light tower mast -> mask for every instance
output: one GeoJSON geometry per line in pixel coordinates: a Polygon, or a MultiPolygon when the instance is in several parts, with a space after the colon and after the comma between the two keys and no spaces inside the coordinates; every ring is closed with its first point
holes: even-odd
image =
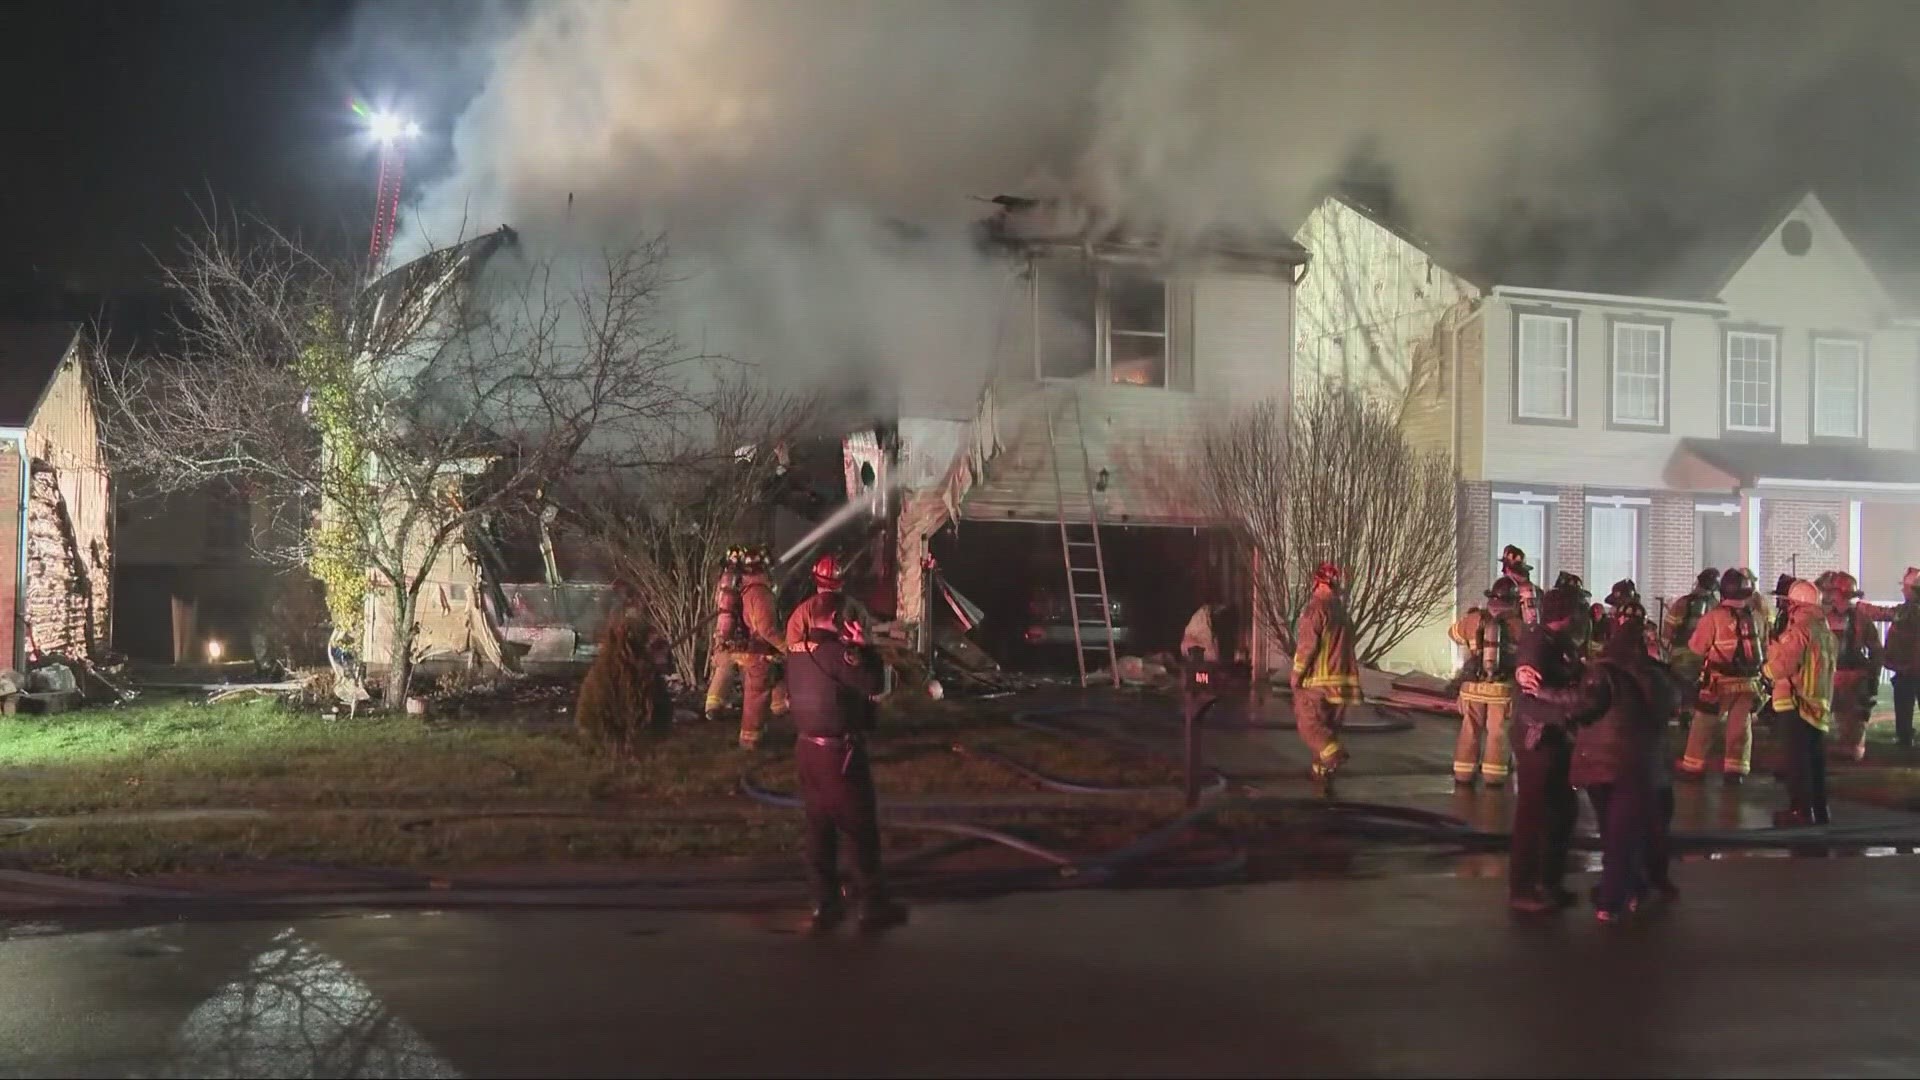
{"type": "Polygon", "coordinates": [[[419,136],[421,130],[418,124],[391,112],[370,110],[357,102],[353,108],[365,121],[378,149],[378,173],[376,201],[368,254],[370,274],[379,275],[391,247],[397,225],[398,208],[402,192],[406,143],[419,136]]]}

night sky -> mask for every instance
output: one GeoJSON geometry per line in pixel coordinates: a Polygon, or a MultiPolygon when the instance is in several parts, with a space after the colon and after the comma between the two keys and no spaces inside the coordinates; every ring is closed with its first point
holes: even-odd
{"type": "MultiPolygon", "coordinates": [[[[373,203],[374,163],[348,108],[349,98],[405,92],[366,70],[380,63],[379,49],[351,48],[359,28],[351,5],[254,0],[172,3],[143,0],[59,0],[53,3],[0,5],[0,82],[8,104],[0,124],[7,165],[0,185],[0,286],[10,292],[63,287],[84,292],[139,288],[211,197],[230,208],[260,212],[320,243],[363,243],[373,203]]],[[[411,11],[430,16],[435,5],[416,4],[411,11]]]]}

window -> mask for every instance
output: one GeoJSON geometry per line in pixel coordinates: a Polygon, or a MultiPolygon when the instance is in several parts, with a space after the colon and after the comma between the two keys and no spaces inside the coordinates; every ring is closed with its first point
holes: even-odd
{"type": "Polygon", "coordinates": [[[1633,505],[1589,505],[1588,510],[1587,535],[1588,581],[1591,587],[1600,588],[1623,579],[1639,580],[1640,522],[1640,507],[1633,505]]]}
{"type": "Polygon", "coordinates": [[[1529,562],[1535,567],[1534,581],[1549,580],[1546,567],[1548,504],[1536,501],[1511,501],[1497,497],[1494,504],[1495,532],[1493,545],[1492,578],[1500,575],[1499,554],[1508,545],[1517,546],[1527,553],[1529,562]]]}
{"type": "Polygon", "coordinates": [[[1573,417],[1572,351],[1572,318],[1522,313],[1517,320],[1516,413],[1523,420],[1570,421],[1573,417]]]}
{"type": "Polygon", "coordinates": [[[1704,503],[1696,505],[1696,551],[1695,566],[1721,568],[1745,565],[1743,523],[1738,503],[1704,503]]]}
{"type": "Polygon", "coordinates": [[[1096,300],[1098,291],[1093,269],[1082,261],[1052,260],[1037,264],[1038,285],[1042,310],[1039,376],[1043,378],[1075,378],[1091,373],[1097,365],[1096,338],[1096,300]]]}
{"type": "Polygon", "coordinates": [[[1613,325],[1612,406],[1612,423],[1620,426],[1665,427],[1665,398],[1667,328],[1663,325],[1620,322],[1613,325]]]}
{"type": "Polygon", "coordinates": [[[208,558],[212,560],[229,560],[238,556],[250,541],[250,504],[244,493],[222,486],[208,490],[205,525],[205,545],[208,558]]]}
{"type": "Polygon", "coordinates": [[[1776,431],[1775,414],[1777,354],[1777,340],[1772,334],[1734,331],[1728,331],[1726,339],[1725,429],[1736,432],[1772,433],[1776,431]]]}
{"type": "Polygon", "coordinates": [[[1110,273],[1106,287],[1109,369],[1112,382],[1133,385],[1163,387],[1167,385],[1168,361],[1168,319],[1167,290],[1163,281],[1141,274],[1116,270],[1110,273]]]}
{"type": "Polygon", "coordinates": [[[1859,439],[1864,436],[1865,388],[1864,350],[1861,342],[1842,339],[1816,339],[1813,344],[1813,403],[1812,434],[1817,438],[1859,439]]]}

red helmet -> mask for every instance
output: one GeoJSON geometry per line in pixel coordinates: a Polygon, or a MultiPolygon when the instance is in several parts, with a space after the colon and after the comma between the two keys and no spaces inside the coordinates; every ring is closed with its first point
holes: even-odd
{"type": "Polygon", "coordinates": [[[1342,580],[1342,573],[1340,567],[1332,561],[1324,561],[1315,569],[1314,584],[1340,585],[1342,580]]]}
{"type": "Polygon", "coordinates": [[[826,592],[838,592],[844,584],[844,569],[837,557],[830,553],[820,556],[813,566],[812,575],[817,589],[826,592]]]}

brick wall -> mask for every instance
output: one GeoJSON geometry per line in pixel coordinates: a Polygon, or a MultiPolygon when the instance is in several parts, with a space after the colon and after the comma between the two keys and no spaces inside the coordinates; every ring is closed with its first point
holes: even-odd
{"type": "MultiPolygon", "coordinates": [[[[1691,496],[1655,493],[1648,513],[1647,536],[1647,565],[1638,584],[1644,598],[1677,597],[1689,591],[1700,568],[1694,565],[1698,557],[1694,501],[1691,496]]],[[[1609,588],[1612,583],[1595,583],[1596,592],[1609,588]]]]}
{"type": "Polygon", "coordinates": [[[1846,502],[1803,502],[1761,499],[1761,565],[1754,568],[1762,584],[1769,588],[1779,574],[1792,572],[1800,578],[1812,579],[1825,570],[1847,570],[1848,549],[1848,508],[1846,502]],[[1816,515],[1826,515],[1834,522],[1833,541],[1826,552],[1818,549],[1808,539],[1808,525],[1816,515]]]}
{"type": "MultiPolygon", "coordinates": [[[[1532,558],[1538,568],[1534,579],[1543,588],[1551,587],[1561,571],[1571,572],[1585,578],[1587,571],[1585,556],[1586,505],[1584,487],[1570,486],[1557,489],[1559,502],[1551,509],[1550,539],[1553,549],[1552,559],[1546,565],[1538,555],[1532,558]]],[[[1589,589],[1595,584],[1589,581],[1589,589]]]]}
{"type": "Polygon", "coordinates": [[[20,459],[17,449],[9,444],[0,453],[0,663],[8,667],[16,667],[19,636],[18,574],[20,543],[20,459]]]}
{"type": "Polygon", "coordinates": [[[1459,485],[1457,512],[1459,523],[1456,575],[1458,602],[1457,610],[1462,611],[1481,602],[1493,556],[1491,536],[1491,486],[1484,482],[1464,482],[1459,485]]]}

